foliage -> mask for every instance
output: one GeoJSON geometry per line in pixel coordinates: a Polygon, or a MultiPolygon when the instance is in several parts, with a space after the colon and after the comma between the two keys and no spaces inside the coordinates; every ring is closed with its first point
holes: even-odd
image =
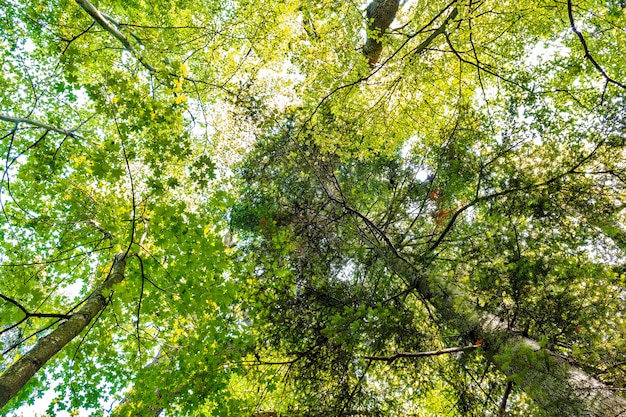
{"type": "MultiPolygon", "coordinates": [[[[9,403],[7,411],[37,400],[55,380],[59,383],[49,414],[64,410],[102,415],[277,415],[501,415],[550,415],[556,406],[535,372],[551,373],[557,390],[568,381],[559,365],[564,362],[598,379],[619,396],[626,380],[624,229],[625,161],[626,24],[623,3],[588,0],[560,2],[404,2],[387,32],[375,35],[382,54],[376,65],[363,54],[369,24],[364,7],[354,2],[311,1],[99,2],[57,0],[44,3],[0,0],[0,154],[4,156],[0,189],[0,350],[0,371],[7,371],[40,340],[77,312],[108,275],[119,253],[128,257],[124,280],[105,293],[106,306],[80,335],[62,349],[9,403]],[[428,352],[458,345],[471,350],[422,358],[374,359],[400,352],[428,352]],[[499,317],[507,329],[487,329],[485,317],[499,317]],[[540,344],[520,347],[520,337],[540,344]]],[[[571,415],[586,405],[571,401],[571,415]]]]}

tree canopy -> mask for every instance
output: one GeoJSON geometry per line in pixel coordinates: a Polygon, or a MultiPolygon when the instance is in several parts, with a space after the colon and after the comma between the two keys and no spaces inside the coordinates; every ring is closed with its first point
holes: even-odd
{"type": "Polygon", "coordinates": [[[0,197],[0,410],[10,413],[54,390],[48,414],[139,416],[617,416],[626,413],[626,60],[626,5],[622,0],[470,1],[375,0],[360,3],[322,0],[74,1],[23,2],[0,0],[0,154],[3,158],[0,197]]]}

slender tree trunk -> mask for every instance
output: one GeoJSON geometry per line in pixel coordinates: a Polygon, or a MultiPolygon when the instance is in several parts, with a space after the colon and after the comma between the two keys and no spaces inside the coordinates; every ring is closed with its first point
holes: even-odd
{"type": "Polygon", "coordinates": [[[107,302],[106,290],[123,280],[126,263],[126,254],[117,254],[110,272],[106,279],[90,296],[80,310],[71,315],[69,319],[61,324],[52,332],[38,341],[32,349],[13,364],[0,376],[0,408],[4,407],[10,399],[14,397],[36,372],[50,359],[85,329],[90,322],[103,310],[107,302]]]}

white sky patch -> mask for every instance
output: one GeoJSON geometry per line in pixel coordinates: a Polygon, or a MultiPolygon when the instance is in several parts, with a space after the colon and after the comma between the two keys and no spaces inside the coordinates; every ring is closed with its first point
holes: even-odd
{"type": "MultiPolygon", "coordinates": [[[[60,380],[52,383],[41,398],[36,399],[32,405],[22,405],[19,409],[9,412],[5,417],[41,417],[50,415],[46,411],[49,406],[56,396],[55,388],[60,384],[60,380]]],[[[57,411],[56,417],[71,417],[70,413],[66,411],[57,411]]],[[[87,415],[86,410],[78,410],[80,415],[87,415]]],[[[46,377],[46,383],[50,380],[46,377]]]]}
{"type": "Polygon", "coordinates": [[[410,157],[412,150],[414,146],[418,141],[419,138],[417,136],[413,136],[406,140],[402,147],[400,151],[400,155],[402,159],[406,160],[410,157]]]}
{"type": "Polygon", "coordinates": [[[289,106],[300,106],[302,103],[295,86],[304,81],[305,76],[299,72],[295,66],[288,62],[286,62],[279,71],[263,68],[258,72],[259,80],[261,80],[269,85],[274,85],[272,99],[267,103],[282,112],[289,106]]]}
{"type": "Polygon", "coordinates": [[[339,280],[347,282],[353,281],[355,274],[356,269],[356,265],[353,260],[348,260],[344,266],[338,271],[336,275],[339,280]]]}
{"type": "Polygon", "coordinates": [[[23,48],[25,52],[29,53],[33,52],[36,48],[36,46],[32,40],[30,39],[26,39],[26,40],[24,43],[23,48]]]}
{"type": "Polygon", "coordinates": [[[84,286],[84,281],[80,279],[70,284],[59,289],[59,294],[65,296],[72,298],[79,297],[80,293],[84,286]]]}
{"type": "Polygon", "coordinates": [[[544,41],[542,40],[534,45],[534,47],[527,51],[525,63],[532,68],[533,68],[553,59],[570,55],[571,50],[559,40],[555,41],[544,41]]]}
{"type": "Polygon", "coordinates": [[[400,151],[400,155],[404,162],[405,168],[408,168],[412,170],[414,174],[416,179],[420,181],[426,181],[429,175],[431,175],[431,171],[425,167],[423,167],[413,164],[411,160],[411,156],[414,146],[419,143],[419,136],[413,136],[406,140],[403,144],[400,151]]]}

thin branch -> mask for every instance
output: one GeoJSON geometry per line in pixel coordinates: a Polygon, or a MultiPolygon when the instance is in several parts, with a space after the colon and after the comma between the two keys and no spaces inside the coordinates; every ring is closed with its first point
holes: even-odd
{"type": "Polygon", "coordinates": [[[420,352],[400,352],[390,356],[365,356],[364,358],[369,360],[376,361],[385,361],[391,363],[397,359],[402,358],[414,358],[434,356],[453,353],[462,352],[472,350],[478,348],[481,344],[469,345],[471,346],[448,348],[434,351],[420,352]]]}
{"type": "Polygon", "coordinates": [[[455,18],[458,14],[458,9],[455,7],[450,14],[435,31],[430,34],[427,39],[422,42],[415,48],[410,51],[407,55],[412,54],[419,54],[429,46],[435,39],[435,38],[444,33],[446,28],[449,21],[455,18]]]}
{"type": "Polygon", "coordinates": [[[599,64],[591,54],[588,47],[585,39],[581,32],[576,28],[574,19],[573,15],[572,0],[567,0],[568,14],[571,30],[576,34],[579,39],[584,51],[585,56],[594,66],[598,70],[608,83],[614,84],[626,90],[626,85],[623,84],[611,78],[599,64]]]}
{"type": "Polygon", "coordinates": [[[511,79],[505,77],[499,74],[494,70],[487,68],[487,66],[483,65],[479,62],[473,62],[466,59],[462,57],[460,52],[453,46],[448,34],[444,32],[448,44],[453,54],[458,58],[460,62],[470,65],[474,66],[479,69],[495,77],[513,85],[525,91],[529,92],[534,93],[531,89],[511,79]]]}
{"type": "Polygon", "coordinates": [[[510,380],[507,384],[502,401],[499,408],[498,415],[500,417],[504,417],[505,415],[508,398],[512,389],[513,384],[510,380]]]}
{"type": "Polygon", "coordinates": [[[0,298],[1,298],[10,303],[13,304],[21,310],[24,314],[28,316],[28,311],[18,302],[0,293],[0,298]]]}
{"type": "Polygon", "coordinates": [[[389,297],[386,299],[380,302],[383,306],[389,302],[399,298],[403,296],[404,295],[408,294],[415,289],[415,286],[410,286],[410,287],[402,291],[401,292],[389,297]]]}
{"type": "MultiPolygon", "coordinates": [[[[73,36],[71,39],[67,39],[62,37],[59,38],[66,43],[63,47],[61,53],[63,56],[71,44],[73,42],[78,39],[84,35],[88,32],[95,26],[96,22],[91,22],[88,27],[81,32],[77,35],[73,36]]],[[[57,66],[58,68],[58,63],[57,66]]]]}
{"type": "Polygon", "coordinates": [[[355,394],[365,378],[370,367],[373,361],[370,359],[364,369],[359,379],[358,379],[348,397],[345,401],[341,410],[338,415],[340,417],[344,415],[348,415],[351,414],[347,408],[353,400],[355,394]]]}
{"type": "Polygon", "coordinates": [[[268,361],[258,360],[258,359],[254,361],[245,361],[241,363],[249,363],[251,367],[252,366],[269,365],[275,366],[290,365],[302,358],[300,357],[299,357],[292,360],[284,361],[268,361]]]}
{"type": "Polygon", "coordinates": [[[124,158],[126,170],[127,170],[129,181],[131,196],[132,209],[131,232],[129,243],[125,251],[124,257],[128,256],[132,247],[135,243],[137,216],[137,209],[135,189],[134,181],[126,148],[125,137],[122,133],[118,121],[117,116],[114,116],[114,121],[118,135],[122,145],[122,153],[124,158]]]}
{"type": "Polygon", "coordinates": [[[566,171],[550,179],[538,184],[531,184],[526,186],[513,188],[488,195],[478,197],[461,207],[453,214],[437,240],[428,248],[429,252],[433,252],[443,241],[454,225],[458,217],[466,210],[482,202],[494,200],[500,197],[519,192],[534,189],[545,188],[565,177],[569,175],[576,174],[578,170],[582,165],[593,157],[604,142],[602,141],[587,155],[566,171]]]}
{"type": "MultiPolygon", "coordinates": [[[[63,258],[54,258],[47,260],[37,261],[33,262],[15,263],[8,263],[0,264],[0,268],[13,267],[18,267],[50,265],[56,263],[62,262],[73,259],[79,257],[84,257],[92,254],[98,252],[110,249],[113,247],[111,246],[97,248],[97,244],[94,249],[88,251],[82,252],[77,253],[63,258]]],[[[61,254],[69,252],[83,245],[76,245],[78,246],[59,252],[54,256],[60,256],[61,254]]],[[[99,243],[105,239],[101,238],[86,242],[85,241],[85,245],[93,243],[99,243]]]]}
{"type": "Polygon", "coordinates": [[[135,255],[139,261],[141,274],[141,285],[140,296],[138,302],[136,316],[136,330],[138,353],[141,358],[141,349],[140,326],[140,318],[141,306],[144,295],[145,283],[145,274],[143,260],[139,255],[135,255]]]}
{"type": "Polygon", "coordinates": [[[11,123],[15,123],[16,125],[23,124],[31,125],[32,126],[42,128],[48,131],[51,131],[65,135],[76,138],[78,136],[74,131],[70,130],[63,129],[34,120],[26,118],[15,117],[7,115],[0,114],[0,120],[11,123]]]}
{"type": "Polygon", "coordinates": [[[31,317],[40,318],[52,318],[69,319],[70,316],[66,314],[48,313],[33,313],[29,312],[26,308],[17,301],[5,295],[0,293],[0,298],[14,305],[22,311],[26,316],[24,320],[31,317]]]}
{"type": "MultiPolygon", "coordinates": [[[[58,323],[62,319],[58,319],[50,323],[44,327],[35,331],[29,335],[22,338],[14,343],[6,349],[0,353],[0,355],[5,355],[15,349],[26,341],[38,335],[38,334],[46,332],[47,330],[51,328],[58,323]]],[[[11,326],[12,328],[17,326],[11,326]]],[[[9,329],[5,329],[5,331],[9,329]]]]}

